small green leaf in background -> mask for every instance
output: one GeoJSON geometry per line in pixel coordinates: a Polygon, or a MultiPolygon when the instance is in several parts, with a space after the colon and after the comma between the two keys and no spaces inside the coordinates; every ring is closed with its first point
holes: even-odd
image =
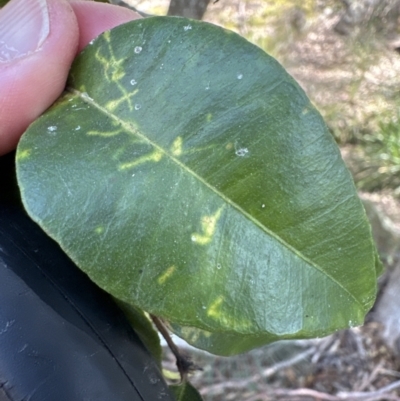
{"type": "Polygon", "coordinates": [[[105,33],[84,50],[73,65],[65,95],[29,128],[21,140],[17,151],[17,172],[23,200],[29,214],[97,284],[116,297],[169,322],[174,331],[196,346],[224,355],[238,353],[276,340],[322,336],[338,329],[360,324],[374,301],[376,290],[376,269],[380,267],[365,213],[337,147],[320,116],[299,86],[274,59],[236,34],[204,22],[172,17],[156,17],[131,22],[105,33]]]}
{"type": "Polygon", "coordinates": [[[169,386],[177,401],[202,401],[202,398],[198,391],[197,391],[190,383],[186,382],[180,385],[173,385],[169,386]]]}

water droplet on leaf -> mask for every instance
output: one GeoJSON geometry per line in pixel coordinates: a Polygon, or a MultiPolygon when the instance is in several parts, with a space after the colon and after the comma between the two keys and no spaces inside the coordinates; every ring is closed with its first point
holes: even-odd
{"type": "Polygon", "coordinates": [[[244,157],[247,153],[248,155],[248,149],[246,148],[240,148],[235,151],[235,154],[240,157],[244,157]]]}
{"type": "Polygon", "coordinates": [[[142,47],[141,46],[137,46],[134,48],[134,52],[137,54],[138,54],[142,51],[142,47]]]}

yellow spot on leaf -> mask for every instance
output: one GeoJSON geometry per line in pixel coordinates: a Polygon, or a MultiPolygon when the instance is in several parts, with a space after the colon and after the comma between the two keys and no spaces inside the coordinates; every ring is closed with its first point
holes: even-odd
{"type": "Polygon", "coordinates": [[[110,36],[110,31],[105,31],[103,34],[104,39],[108,42],[110,42],[111,34],[110,36]]]}
{"type": "Polygon", "coordinates": [[[212,119],[213,115],[210,113],[208,113],[206,117],[207,122],[210,122],[212,119]]]}
{"type": "Polygon", "coordinates": [[[120,165],[119,170],[124,170],[136,167],[137,166],[143,164],[147,162],[158,162],[162,159],[163,155],[161,151],[156,149],[151,153],[147,155],[141,157],[131,162],[125,163],[120,165]]]}
{"type": "Polygon", "coordinates": [[[18,152],[17,157],[18,160],[23,160],[29,157],[31,153],[31,149],[25,149],[25,150],[18,152]]]}
{"type": "Polygon", "coordinates": [[[218,296],[212,303],[209,307],[207,311],[207,316],[216,320],[223,326],[237,331],[245,332],[249,330],[252,326],[251,321],[245,318],[241,318],[240,316],[232,316],[226,313],[226,311],[221,310],[221,307],[224,301],[225,301],[223,296],[218,296]]]}
{"type": "Polygon", "coordinates": [[[173,156],[180,156],[182,153],[182,137],[178,136],[173,143],[171,148],[171,152],[173,156]]]}
{"type": "Polygon", "coordinates": [[[124,131],[120,129],[119,129],[115,131],[102,132],[100,131],[91,131],[87,132],[87,135],[105,137],[112,137],[117,135],[124,131]]]}
{"type": "Polygon", "coordinates": [[[197,243],[201,245],[206,245],[211,242],[213,236],[215,232],[217,223],[221,215],[223,209],[223,205],[214,215],[211,215],[202,217],[201,222],[202,233],[193,233],[191,237],[192,241],[197,243]]]}
{"type": "Polygon", "coordinates": [[[163,284],[171,277],[174,272],[175,272],[176,268],[174,265],[171,265],[158,279],[158,284],[162,285],[163,284]]]}
{"type": "Polygon", "coordinates": [[[109,101],[105,106],[105,107],[108,111],[113,112],[121,103],[127,101],[130,106],[131,110],[132,109],[131,98],[137,94],[139,90],[135,89],[133,92],[129,93],[124,90],[123,93],[125,94],[118,99],[109,101]]]}
{"type": "Polygon", "coordinates": [[[105,229],[104,230],[104,226],[99,226],[95,228],[95,233],[97,234],[101,234],[103,233],[105,229]]]}
{"type": "Polygon", "coordinates": [[[122,78],[127,74],[123,66],[125,62],[125,58],[117,59],[115,55],[110,41],[110,37],[109,33],[103,37],[108,43],[108,49],[107,56],[103,55],[104,49],[100,48],[97,51],[95,56],[98,61],[103,68],[103,78],[107,81],[111,83],[115,84],[121,93],[121,97],[119,99],[110,101],[105,105],[106,109],[112,112],[117,108],[120,103],[125,102],[127,103],[130,110],[133,110],[133,106],[131,102],[131,97],[135,95],[136,92],[130,93],[121,82],[122,78]]]}
{"type": "Polygon", "coordinates": [[[117,82],[121,79],[126,75],[125,71],[121,68],[116,68],[112,73],[111,78],[112,76],[112,81],[117,82]]]}
{"type": "Polygon", "coordinates": [[[202,337],[209,338],[213,335],[212,334],[211,332],[204,330],[188,326],[186,327],[181,327],[181,329],[182,337],[187,339],[191,343],[196,343],[202,337]]]}
{"type": "Polygon", "coordinates": [[[210,317],[217,319],[218,319],[221,317],[221,313],[222,313],[220,309],[222,302],[223,304],[224,298],[221,296],[220,296],[216,298],[216,299],[209,307],[207,311],[207,315],[210,317]]]}

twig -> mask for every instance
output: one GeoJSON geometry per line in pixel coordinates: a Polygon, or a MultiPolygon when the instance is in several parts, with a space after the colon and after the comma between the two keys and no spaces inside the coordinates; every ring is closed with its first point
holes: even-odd
{"type": "Polygon", "coordinates": [[[384,364],[384,363],[383,359],[374,369],[368,377],[367,376],[366,380],[363,380],[359,387],[355,389],[359,392],[360,392],[367,388],[376,378],[381,372],[384,364]]]}
{"type": "Polygon", "coordinates": [[[289,398],[295,399],[296,398],[310,397],[318,401],[379,401],[383,399],[394,401],[400,401],[400,397],[388,393],[396,388],[400,387],[400,380],[382,388],[380,390],[368,392],[341,392],[336,395],[332,395],[311,389],[303,388],[293,390],[281,389],[277,389],[265,392],[261,395],[257,394],[247,399],[246,401],[276,400],[278,398],[284,397],[285,401],[289,401],[289,398]]]}
{"type": "Polygon", "coordinates": [[[383,375],[393,376],[395,377],[400,378],[400,372],[388,369],[382,368],[381,368],[379,372],[380,373],[383,375]]]}
{"type": "Polygon", "coordinates": [[[329,336],[319,341],[317,346],[316,351],[312,358],[311,362],[312,364],[316,364],[320,359],[323,354],[334,345],[337,341],[334,336],[329,336]]]}
{"type": "Polygon", "coordinates": [[[303,360],[314,354],[316,350],[316,347],[312,347],[302,352],[297,354],[290,359],[279,362],[264,370],[259,374],[254,375],[255,380],[263,379],[270,377],[279,371],[287,368],[294,365],[303,360]]]}
{"type": "Polygon", "coordinates": [[[325,393],[310,389],[305,388],[301,388],[301,389],[292,390],[278,389],[273,392],[275,396],[294,397],[294,396],[301,397],[311,397],[319,401],[340,401],[341,399],[335,396],[325,393]]]}
{"type": "Polygon", "coordinates": [[[190,356],[180,350],[173,341],[170,335],[168,330],[162,320],[154,315],[150,314],[151,319],[158,330],[164,338],[168,346],[176,359],[176,365],[178,369],[181,379],[181,384],[187,380],[187,375],[197,370],[202,370],[201,368],[193,363],[190,356]]]}
{"type": "Polygon", "coordinates": [[[366,351],[362,340],[362,336],[360,334],[360,329],[358,328],[353,328],[355,329],[349,331],[353,334],[353,336],[357,347],[358,355],[359,355],[363,358],[365,358],[366,354],[366,351]]]}
{"type": "MultiPolygon", "coordinates": [[[[400,387],[400,379],[378,390],[367,392],[339,392],[338,395],[339,399],[344,400],[350,400],[350,399],[366,401],[372,401],[377,400],[384,395],[387,397],[387,393],[396,389],[400,387]]],[[[399,396],[396,398],[400,400],[399,396]]]]}
{"type": "Polygon", "coordinates": [[[302,360],[310,356],[315,352],[316,348],[317,347],[313,346],[289,359],[279,362],[264,370],[260,373],[258,373],[246,379],[240,380],[230,381],[226,381],[222,383],[219,383],[205,387],[203,387],[200,391],[202,395],[210,394],[219,394],[223,392],[228,388],[233,389],[239,389],[248,387],[249,383],[259,383],[263,379],[269,378],[281,370],[287,368],[296,364],[302,360]]]}
{"type": "MultiPolygon", "coordinates": [[[[275,400],[284,397],[285,401],[289,401],[289,397],[293,399],[307,397],[312,398],[318,401],[381,401],[383,398],[388,401],[400,401],[400,397],[393,394],[388,394],[392,391],[400,387],[400,380],[399,380],[377,390],[368,392],[340,392],[336,395],[333,395],[307,388],[293,389],[265,389],[262,394],[256,394],[245,400],[248,401],[264,401],[275,400]]],[[[239,389],[248,387],[250,381],[251,380],[231,381],[201,389],[201,394],[205,395],[211,392],[215,395],[221,393],[228,388],[232,388],[239,389]],[[214,390],[220,390],[217,392],[214,390]]]]}
{"type": "Polygon", "coordinates": [[[304,389],[291,390],[283,389],[277,389],[270,391],[265,392],[262,394],[257,394],[251,397],[246,399],[246,401],[265,401],[276,400],[278,396],[279,398],[284,397],[284,401],[289,401],[289,398],[294,401],[294,400],[305,397],[310,397],[316,400],[321,401],[341,401],[341,399],[335,396],[320,392],[315,390],[309,389],[304,388],[304,389]]]}

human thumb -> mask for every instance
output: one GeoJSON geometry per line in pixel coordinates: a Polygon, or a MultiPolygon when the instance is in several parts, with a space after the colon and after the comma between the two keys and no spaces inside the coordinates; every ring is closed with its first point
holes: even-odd
{"type": "Polygon", "coordinates": [[[11,0],[5,7],[0,10],[0,155],[5,154],[15,148],[19,138],[30,123],[46,110],[57,98],[64,88],[70,66],[76,53],[79,41],[79,30],[75,14],[67,0],[11,0]]]}

